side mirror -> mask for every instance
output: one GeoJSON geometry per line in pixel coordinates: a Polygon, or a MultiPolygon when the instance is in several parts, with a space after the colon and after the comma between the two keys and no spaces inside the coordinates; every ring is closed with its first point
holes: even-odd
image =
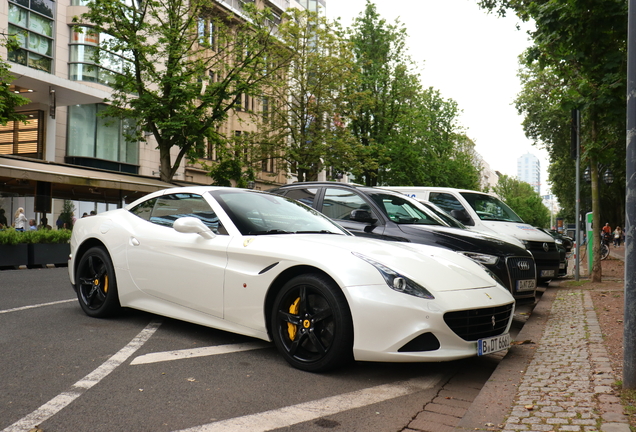
{"type": "Polygon", "coordinates": [[[184,233],[193,233],[198,234],[207,239],[212,239],[216,236],[200,219],[193,217],[181,217],[174,222],[173,227],[177,232],[184,233]]]}
{"type": "Polygon", "coordinates": [[[474,225],[474,223],[464,208],[460,210],[451,210],[450,215],[461,222],[466,225],[474,225]]]}
{"type": "Polygon", "coordinates": [[[374,224],[377,222],[377,219],[373,218],[372,213],[367,210],[357,209],[351,211],[349,220],[360,222],[374,224]]]}

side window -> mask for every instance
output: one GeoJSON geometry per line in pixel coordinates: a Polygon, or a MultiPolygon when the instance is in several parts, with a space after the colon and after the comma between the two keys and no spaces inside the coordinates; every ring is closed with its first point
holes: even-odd
{"type": "Polygon", "coordinates": [[[335,188],[327,188],[324,195],[322,213],[331,219],[346,220],[350,220],[350,214],[352,210],[361,209],[372,212],[370,206],[365,202],[363,198],[354,191],[350,190],[335,188]]]}
{"type": "Polygon", "coordinates": [[[308,206],[313,207],[318,190],[317,188],[299,188],[295,189],[291,189],[286,192],[285,196],[291,199],[299,201],[308,206]]]}
{"type": "Polygon", "coordinates": [[[446,193],[439,193],[431,192],[429,197],[429,201],[435,204],[444,210],[449,213],[453,210],[464,210],[464,208],[460,202],[453,195],[446,193]]]}
{"type": "Polygon", "coordinates": [[[141,203],[131,209],[130,212],[143,219],[148,221],[149,220],[156,201],[158,199],[155,198],[148,200],[141,203]]]}
{"type": "Polygon", "coordinates": [[[156,224],[169,227],[173,226],[175,220],[182,217],[197,217],[216,234],[227,234],[227,232],[212,209],[202,196],[197,194],[181,193],[176,194],[169,194],[156,198],[149,221],[156,224]]]}

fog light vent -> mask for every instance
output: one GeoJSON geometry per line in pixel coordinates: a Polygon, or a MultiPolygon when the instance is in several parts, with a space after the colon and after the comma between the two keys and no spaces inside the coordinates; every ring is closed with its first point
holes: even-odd
{"type": "Polygon", "coordinates": [[[440,344],[437,338],[431,333],[424,333],[409,342],[399,349],[398,352],[415,352],[432,351],[436,350],[440,348],[440,344]]]}

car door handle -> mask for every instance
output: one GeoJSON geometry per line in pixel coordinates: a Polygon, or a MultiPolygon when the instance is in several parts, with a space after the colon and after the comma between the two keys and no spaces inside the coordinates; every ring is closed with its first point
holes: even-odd
{"type": "Polygon", "coordinates": [[[131,245],[135,246],[139,246],[140,244],[139,240],[135,239],[137,238],[131,237],[130,240],[131,245]]]}

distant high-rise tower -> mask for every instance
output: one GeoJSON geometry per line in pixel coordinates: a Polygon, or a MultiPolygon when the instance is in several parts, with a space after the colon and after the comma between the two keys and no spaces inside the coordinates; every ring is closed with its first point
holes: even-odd
{"type": "Polygon", "coordinates": [[[540,194],[540,161],[536,156],[530,153],[526,153],[517,159],[517,178],[522,181],[529,183],[533,187],[536,192],[540,194]]]}

